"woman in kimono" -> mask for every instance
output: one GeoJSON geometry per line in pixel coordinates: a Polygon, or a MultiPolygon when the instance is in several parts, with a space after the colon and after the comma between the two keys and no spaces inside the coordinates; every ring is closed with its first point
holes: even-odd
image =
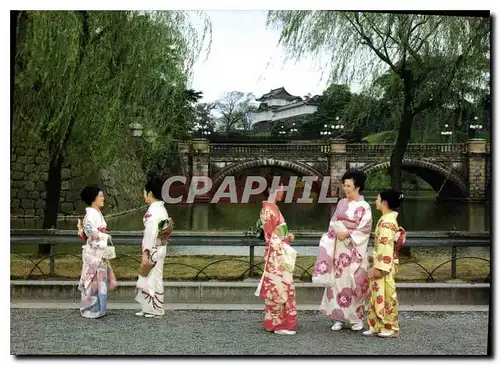
{"type": "Polygon", "coordinates": [[[143,219],[145,229],[142,244],[142,253],[141,268],[154,265],[146,276],[139,275],[136,286],[137,292],[135,300],[141,304],[141,311],[134,314],[137,316],[150,318],[164,315],[163,305],[164,301],[163,270],[164,262],[166,255],[166,241],[162,241],[158,236],[159,232],[162,228],[169,217],[165,208],[161,196],[163,182],[159,179],[152,179],[146,185],[144,191],[144,200],[149,207],[143,219]]]}
{"type": "Polygon", "coordinates": [[[293,269],[284,264],[285,249],[294,239],[294,235],[288,232],[288,228],[276,202],[282,200],[285,188],[281,186],[275,191],[268,191],[269,195],[268,199],[262,203],[262,208],[257,225],[258,229],[262,231],[266,244],[266,249],[264,257],[265,262],[263,275],[255,294],[264,300],[265,304],[264,329],[275,334],[286,335],[295,335],[297,326],[297,316],[294,281],[293,278],[293,269]]]}
{"type": "Polygon", "coordinates": [[[354,170],[345,173],[342,178],[343,190],[346,197],[339,201],[330,222],[328,237],[335,239],[335,245],[332,257],[328,257],[329,265],[334,272],[334,279],[333,286],[326,287],[324,293],[320,308],[333,322],[332,330],[337,331],[343,328],[350,328],[355,331],[363,330],[364,310],[364,303],[368,296],[369,282],[366,274],[368,263],[367,250],[372,224],[372,216],[370,207],[361,194],[364,188],[366,177],[362,172],[354,170]],[[347,231],[337,233],[333,230],[334,224],[339,220],[345,227],[347,231]]]}
{"type": "Polygon", "coordinates": [[[398,303],[395,284],[395,276],[399,262],[398,257],[399,250],[404,243],[406,235],[404,230],[399,226],[397,221],[398,213],[394,210],[398,208],[403,197],[402,193],[391,190],[386,190],[379,193],[376,202],[376,209],[380,211],[382,215],[376,226],[375,233],[375,241],[373,255],[373,267],[368,270],[368,276],[371,280],[371,287],[372,291],[368,313],[368,330],[362,333],[366,336],[393,337],[399,337],[398,312],[398,303]]]}
{"type": "Polygon", "coordinates": [[[103,252],[108,243],[109,236],[106,232],[107,225],[101,212],[101,210],[104,205],[104,196],[102,190],[96,186],[87,186],[82,191],[80,195],[82,199],[89,207],[86,208],[86,214],[83,220],[83,224],[78,223],[79,237],[87,243],[82,248],[82,261],[83,263],[81,275],[78,286],[81,296],[80,312],[83,317],[90,318],[98,318],[106,315],[107,296],[108,290],[114,289],[117,283],[109,261],[103,258],[103,252]]]}

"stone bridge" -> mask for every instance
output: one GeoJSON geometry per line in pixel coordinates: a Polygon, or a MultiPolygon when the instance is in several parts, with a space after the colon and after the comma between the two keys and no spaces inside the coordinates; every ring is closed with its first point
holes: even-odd
{"type": "MultiPolygon", "coordinates": [[[[278,144],[243,144],[211,143],[203,138],[186,142],[180,142],[178,146],[182,163],[192,175],[211,177],[216,188],[226,176],[236,176],[250,169],[272,167],[290,171],[299,176],[317,176],[320,181],[326,176],[330,176],[332,182],[338,182],[345,171],[350,168],[357,168],[368,174],[381,169],[388,169],[393,144],[348,144],[345,140],[315,141],[296,141],[278,144]]],[[[491,173],[490,149],[485,140],[473,139],[463,144],[409,144],[402,164],[402,169],[415,174],[431,185],[439,197],[478,200],[486,200],[489,196],[491,173]]]]}

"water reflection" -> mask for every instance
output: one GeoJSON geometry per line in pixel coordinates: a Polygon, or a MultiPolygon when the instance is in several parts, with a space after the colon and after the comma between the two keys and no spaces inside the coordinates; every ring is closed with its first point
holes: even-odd
{"type": "MultiPolygon", "coordinates": [[[[490,202],[482,203],[472,203],[456,201],[438,201],[434,199],[419,198],[415,199],[408,198],[403,201],[403,213],[398,221],[409,231],[447,231],[453,229],[476,232],[490,229],[491,206],[490,202]]],[[[254,226],[261,207],[260,203],[238,204],[213,204],[167,205],[167,211],[174,218],[177,230],[212,230],[216,231],[227,230],[245,230],[254,226]]],[[[331,214],[332,205],[324,204],[290,204],[280,203],[280,209],[292,230],[326,230],[331,214]]],[[[109,228],[113,230],[143,230],[142,218],[145,213],[145,208],[126,215],[107,219],[109,228]]],[[[27,221],[11,220],[11,228],[41,228],[41,220],[37,221],[31,220],[27,221]]],[[[368,196],[367,200],[372,207],[372,213],[374,217],[374,226],[380,215],[375,209],[375,197],[368,196]]],[[[75,229],[74,221],[59,222],[59,229],[75,229]]]]}

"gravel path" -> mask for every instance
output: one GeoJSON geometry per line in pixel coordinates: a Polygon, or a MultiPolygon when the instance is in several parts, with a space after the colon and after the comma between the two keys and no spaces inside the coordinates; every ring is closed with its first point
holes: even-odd
{"type": "Polygon", "coordinates": [[[264,312],[248,311],[167,311],[165,318],[136,318],[131,310],[111,310],[106,317],[94,320],[82,318],[76,310],[60,309],[11,309],[11,355],[53,355],[57,354],[74,355],[283,355],[291,354],[296,355],[487,355],[488,313],[480,312],[429,312],[400,312],[401,337],[394,339],[367,338],[349,330],[333,333],[329,328],[329,321],[317,312],[299,312],[299,328],[296,336],[280,336],[266,332],[260,327],[264,312]]]}

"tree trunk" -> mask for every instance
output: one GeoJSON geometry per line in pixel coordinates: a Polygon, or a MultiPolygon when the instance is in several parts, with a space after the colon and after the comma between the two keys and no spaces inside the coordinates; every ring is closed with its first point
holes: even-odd
{"type": "Polygon", "coordinates": [[[414,118],[412,107],[413,98],[412,81],[412,76],[410,71],[405,71],[403,76],[404,86],[404,94],[403,111],[399,127],[397,140],[391,156],[390,165],[391,185],[393,190],[401,191],[401,165],[411,134],[412,123],[414,118]]]}
{"type": "MultiPolygon", "coordinates": [[[[42,228],[45,229],[57,228],[57,219],[59,211],[61,186],[62,166],[64,159],[64,155],[74,126],[76,121],[76,116],[73,115],[70,121],[62,142],[62,147],[58,148],[53,151],[49,148],[51,152],[51,158],[49,164],[48,179],[46,191],[47,191],[46,202],[44,213],[44,218],[42,228]]],[[[78,61],[75,69],[75,73],[82,63],[87,45],[89,40],[89,15],[88,11],[76,11],[81,16],[82,24],[82,32],[80,36],[80,45],[78,61]]],[[[50,252],[50,245],[46,244],[39,244],[39,255],[48,255],[50,252]]],[[[74,99],[80,96],[75,94],[74,99]]]]}
{"type": "Polygon", "coordinates": [[[11,42],[11,50],[12,54],[17,56],[11,58],[15,66],[15,73],[23,72],[26,67],[26,56],[24,53],[21,55],[17,52],[21,52],[23,43],[25,38],[28,24],[28,19],[26,11],[11,11],[11,31],[13,42],[11,42]]]}
{"type": "MultiPolygon", "coordinates": [[[[403,111],[399,127],[397,140],[391,156],[390,165],[391,185],[392,189],[400,192],[402,191],[401,170],[402,161],[411,136],[411,129],[414,116],[412,108],[413,97],[412,80],[412,75],[410,71],[405,71],[403,75],[404,87],[404,96],[403,111]]],[[[400,252],[401,256],[411,257],[411,252],[409,247],[403,247],[400,252]]],[[[400,220],[404,214],[402,205],[401,207],[400,205],[399,218],[400,220]]]]}
{"type": "MultiPolygon", "coordinates": [[[[61,181],[63,158],[61,154],[55,156],[50,159],[49,166],[47,188],[46,203],[44,212],[44,216],[42,228],[45,229],[57,228],[57,219],[59,211],[60,201],[61,181]]],[[[48,255],[50,252],[50,244],[39,244],[39,255],[48,255]]]]}

